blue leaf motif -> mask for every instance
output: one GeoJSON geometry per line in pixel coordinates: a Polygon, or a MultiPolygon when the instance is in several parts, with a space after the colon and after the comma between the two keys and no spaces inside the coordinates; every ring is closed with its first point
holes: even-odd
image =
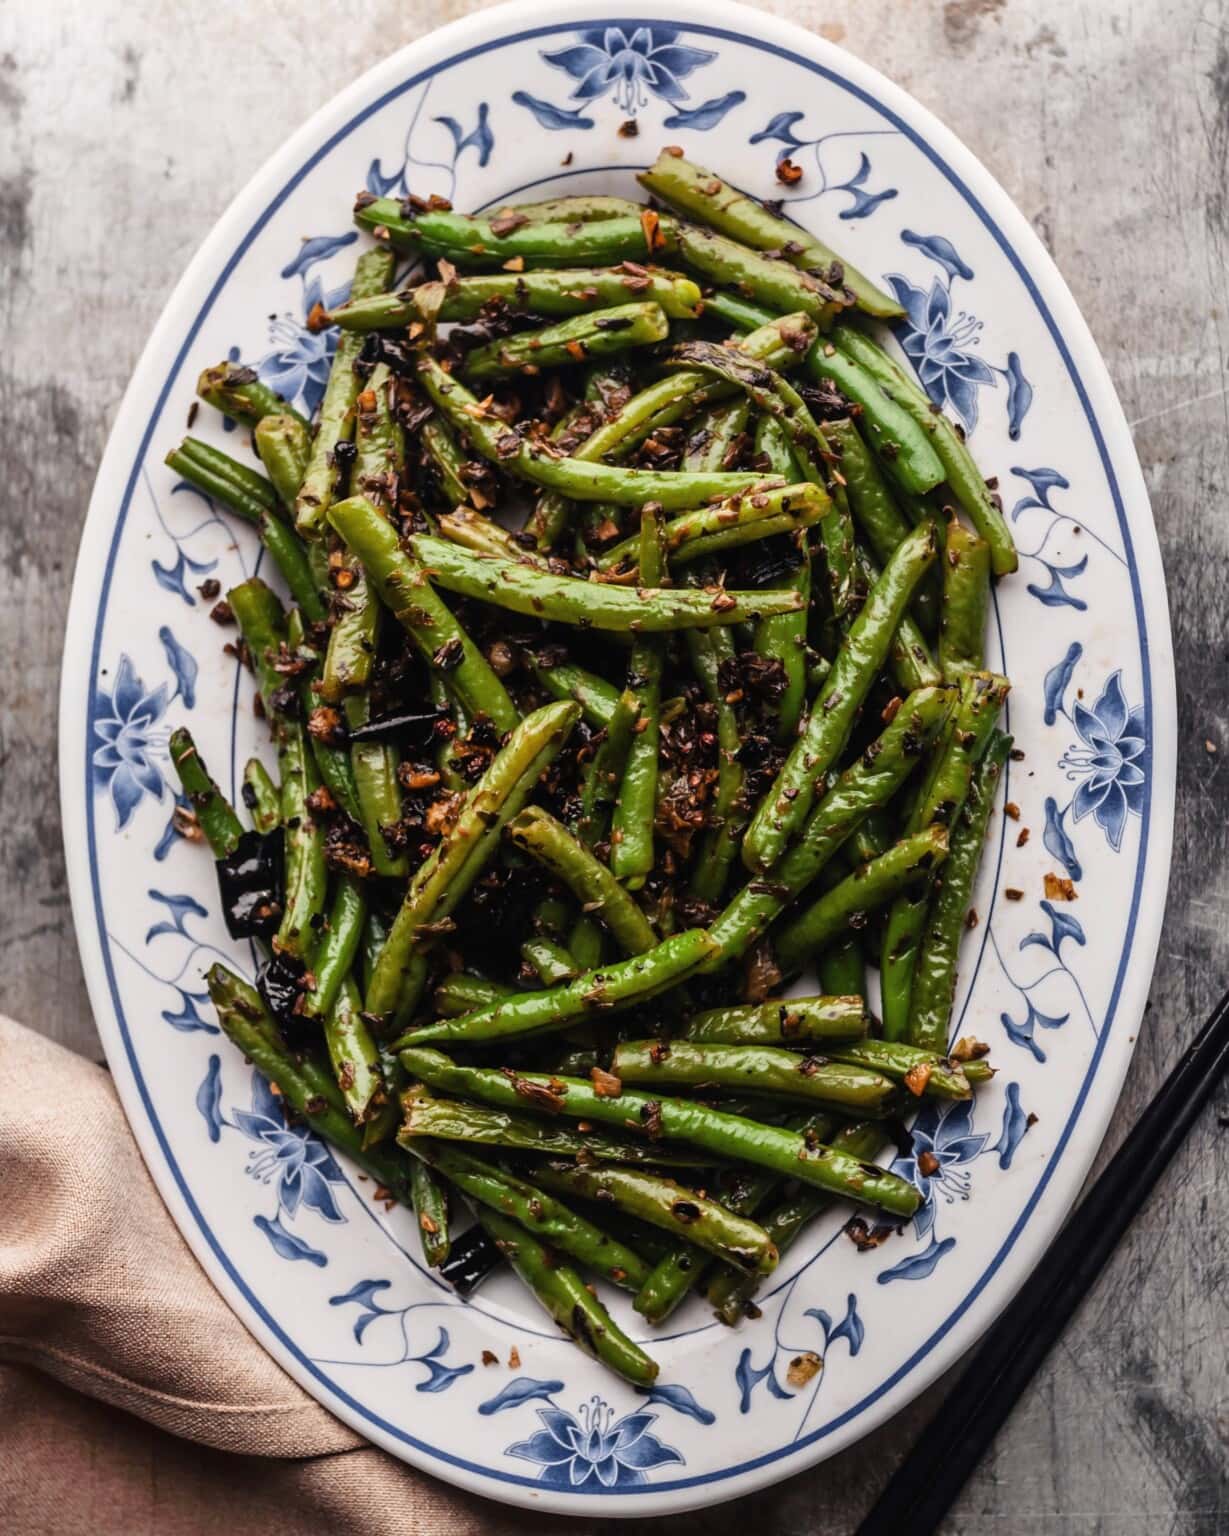
{"type": "Polygon", "coordinates": [[[167,895],[151,888],[147,894],[152,900],[166,906],[172,920],[155,923],[146,933],[145,940],[146,945],[155,937],[164,934],[175,934],[189,939],[193,938],[186,926],[186,921],[189,916],[207,917],[207,909],[188,893],[167,895]]]}
{"type": "Polygon", "coordinates": [[[478,109],[478,117],[476,127],[466,135],[459,122],[448,116],[441,116],[433,119],[448,130],[454,140],[454,165],[466,148],[474,148],[478,153],[480,168],[487,165],[494,147],[494,138],[489,126],[489,103],[481,102],[478,109]]]}
{"type": "Polygon", "coordinates": [[[1054,797],[1048,796],[1045,801],[1045,827],[1043,835],[1043,845],[1064,867],[1069,878],[1078,882],[1082,877],[1082,865],[1076,855],[1073,843],[1065,828],[1064,823],[1067,808],[1060,811],[1054,797]]]}
{"type": "Polygon", "coordinates": [[[220,1111],[221,1087],[221,1058],[216,1054],[210,1055],[206,1074],[198,1088],[195,1097],[195,1106],[205,1120],[210,1141],[216,1144],[219,1140],[221,1127],[226,1123],[220,1111]]]}
{"type": "Polygon", "coordinates": [[[840,1324],[827,1335],[829,1345],[839,1339],[845,1339],[848,1343],[850,1356],[856,1356],[859,1352],[865,1336],[865,1328],[857,1310],[856,1295],[851,1292],[848,1296],[846,1313],[840,1324]]]}
{"type": "Polygon", "coordinates": [[[343,1305],[352,1302],[356,1302],[363,1306],[379,1306],[374,1300],[377,1293],[390,1287],[391,1282],[383,1279],[370,1279],[360,1281],[346,1293],[329,1298],[329,1306],[343,1305]]]}
{"type": "Polygon", "coordinates": [[[806,115],[801,111],[790,111],[776,114],[764,128],[750,137],[749,142],[754,145],[769,140],[775,140],[790,148],[797,148],[808,142],[797,137],[793,130],[795,125],[806,115]]]}
{"type": "Polygon", "coordinates": [[[169,626],[163,624],[158,632],[170,666],[177,680],[180,695],[187,709],[193,709],[195,702],[195,686],[198,673],[198,664],[190,653],[178,642],[169,626]]]}
{"type": "Polygon", "coordinates": [[[898,1280],[918,1281],[927,1278],[934,1270],[944,1255],[956,1246],[956,1239],[949,1237],[939,1241],[932,1235],[929,1246],[919,1254],[900,1262],[877,1275],[877,1282],[882,1285],[898,1280]]]}
{"type": "Polygon", "coordinates": [[[259,1215],[254,1218],[254,1224],[265,1234],[274,1250],[281,1258],[292,1261],[306,1261],[318,1267],[325,1267],[328,1262],[327,1256],[282,1226],[279,1214],[270,1219],[259,1215]]]}
{"type": "Polygon", "coordinates": [[[1082,947],[1086,942],[1086,936],[1080,923],[1074,916],[1059,912],[1050,900],[1044,900],[1039,904],[1050,920],[1051,932],[1048,937],[1037,931],[1030,932],[1019,944],[1021,950],[1031,946],[1043,947],[1061,961],[1061,943],[1068,939],[1073,939],[1082,947]]]}
{"type": "Polygon", "coordinates": [[[158,585],[169,592],[181,597],[187,606],[195,606],[196,600],[187,590],[185,572],[190,570],[197,574],[213,569],[216,561],[201,563],[196,562],[186,555],[182,548],[178,548],[175,564],[171,567],[163,566],[157,559],[151,560],[151,567],[158,585]]]}
{"type": "Polygon", "coordinates": [[[1072,642],[1062,660],[1047,672],[1043,683],[1044,711],[1044,721],[1047,726],[1053,725],[1059,713],[1065,713],[1063,699],[1075,668],[1082,655],[1083,649],[1079,642],[1072,642]]]}
{"type": "Polygon", "coordinates": [[[549,1400],[564,1389],[564,1382],[557,1380],[543,1380],[522,1376],[516,1378],[494,1396],[478,1406],[479,1415],[489,1416],[536,1399],[549,1400]]]}
{"type": "Polygon", "coordinates": [[[416,1391],[423,1393],[438,1393],[445,1390],[461,1377],[475,1369],[472,1363],[451,1367],[443,1365],[442,1358],[450,1347],[450,1335],[446,1328],[440,1327],[435,1346],[421,1355],[409,1357],[413,1361],[426,1365],[430,1374],[427,1380],[416,1384],[416,1391]]]}
{"type": "Polygon", "coordinates": [[[940,235],[924,236],[906,228],[901,234],[902,242],[919,250],[944,269],[950,281],[958,276],[968,280],[973,280],[974,272],[961,258],[950,241],[940,235]]]}
{"type": "Polygon", "coordinates": [[[728,112],[746,100],[746,93],[740,90],[734,90],[721,97],[710,99],[694,109],[677,111],[663,119],[663,127],[691,129],[697,131],[707,131],[717,126],[728,112]]]}
{"type": "Polygon", "coordinates": [[[1064,586],[1064,580],[1081,575],[1087,567],[1088,559],[1086,554],[1074,565],[1060,566],[1036,557],[1049,573],[1049,583],[1045,588],[1029,582],[1026,591],[1045,605],[1051,607],[1068,606],[1078,611],[1085,611],[1088,605],[1084,600],[1069,593],[1064,586]]]}
{"type": "MultiPolygon", "coordinates": [[[[716,1414],[700,1405],[690,1390],[681,1384],[656,1384],[647,1388],[636,1389],[651,1404],[664,1404],[706,1426],[713,1424],[716,1420],[716,1414]]],[[[562,1383],[552,1384],[556,1390],[562,1388],[562,1383]]]]}
{"type": "Polygon", "coordinates": [[[190,809],[190,802],[187,796],[177,791],[174,795],[174,808],[153,851],[154,860],[163,862],[180,835],[176,823],[175,810],[190,809]]]}
{"type": "Polygon", "coordinates": [[[1014,351],[1009,353],[1005,373],[1008,383],[1007,408],[1010,440],[1018,440],[1023,420],[1031,406],[1034,394],[1032,386],[1024,375],[1019,355],[1014,351]]]}
{"type": "Polygon", "coordinates": [[[382,170],[382,165],[380,159],[372,159],[366,177],[366,190],[376,197],[383,197],[404,188],[404,168],[399,168],[390,175],[385,175],[382,170]]]}
{"type": "Polygon", "coordinates": [[[1070,481],[1058,471],[1048,467],[1040,467],[1032,470],[1013,466],[1010,471],[1012,475],[1024,480],[1030,485],[1033,494],[1031,498],[1024,498],[1014,507],[1011,515],[1013,522],[1022,510],[1032,507],[1040,507],[1053,512],[1049,499],[1052,490],[1070,488],[1070,481]]]}
{"type": "Polygon", "coordinates": [[[1011,1043],[1028,1049],[1038,1063],[1044,1063],[1047,1059],[1045,1053],[1035,1040],[1036,1028],[1057,1029],[1068,1023],[1070,1015],[1054,1016],[1044,1015],[1026,995],[1027,1014],[1024,1021],[1017,1022],[1006,1012],[1001,1013],[1000,1021],[1011,1043]]]}
{"type": "Polygon", "coordinates": [[[881,204],[898,196],[897,189],[891,187],[875,194],[866,190],[864,184],[871,170],[871,163],[867,155],[861,152],[859,170],[846,183],[838,185],[832,189],[848,192],[852,200],[851,205],[839,213],[839,218],[844,221],[869,217],[881,204]]]}
{"type": "Polygon", "coordinates": [[[304,240],[296,257],[281,270],[280,276],[284,279],[304,275],[316,264],[327,260],[339,250],[349,246],[358,239],[357,231],[351,230],[339,235],[313,237],[304,240]]]}
{"type": "Polygon", "coordinates": [[[181,988],[177,988],[180,1001],[178,1011],[167,1009],[161,1011],[162,1020],[181,1032],[203,1032],[209,1034],[216,1034],[220,1032],[218,1027],[202,1018],[197,1009],[197,1002],[204,1001],[208,993],[191,994],[181,988]]]}
{"type": "Polygon", "coordinates": [[[764,1381],[770,1395],[782,1400],[789,1400],[795,1395],[782,1387],[775,1378],[774,1367],[775,1352],[764,1367],[757,1369],[751,1365],[751,1348],[745,1348],[740,1355],[735,1372],[736,1382],[740,1390],[739,1412],[745,1414],[750,1411],[752,1391],[759,1382],[764,1381]]]}
{"type": "Polygon", "coordinates": [[[998,1155],[999,1167],[1006,1172],[1010,1167],[1017,1147],[1029,1128],[1030,1120],[1020,1106],[1020,1086],[1017,1081],[1007,1084],[1001,1136],[991,1150],[998,1155]]]}
{"type": "Polygon", "coordinates": [[[594,119],[584,116],[582,108],[574,110],[558,107],[523,90],[518,90],[512,93],[512,101],[532,113],[539,125],[549,130],[558,131],[572,129],[591,129],[594,125],[594,119]]]}

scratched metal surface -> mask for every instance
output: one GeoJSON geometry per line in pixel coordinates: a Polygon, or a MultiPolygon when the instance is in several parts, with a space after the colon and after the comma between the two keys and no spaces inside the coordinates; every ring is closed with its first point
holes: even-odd
{"type": "MultiPolygon", "coordinates": [[[[318,0],[310,15],[274,0],[183,5],[171,0],[12,0],[0,10],[0,397],[5,467],[0,536],[10,580],[0,612],[0,872],[0,1007],[83,1052],[99,1052],[73,945],[54,785],[56,688],[73,553],[97,462],[131,367],[174,281],[228,199],[306,113],[385,52],[469,8],[461,0],[318,0]]],[[[1229,625],[1228,411],[1229,5],[1215,0],[800,0],[771,7],[823,32],[886,71],[945,119],[1001,179],[1058,260],[1102,347],[1133,427],[1161,533],[1177,648],[1181,746],[1173,882],[1150,1010],[1110,1145],[1133,1120],[1229,978],[1229,625]]],[[[1222,1091],[1097,1290],[970,1482],[944,1533],[1060,1531],[1065,1536],[1229,1532],[1229,1091],[1222,1091]]],[[[849,1533],[921,1423],[956,1377],[846,1455],[759,1497],[670,1523],[680,1536],[756,1527],[789,1536],[849,1533]]],[[[528,1530],[528,1520],[491,1511],[487,1530],[528,1530]]]]}

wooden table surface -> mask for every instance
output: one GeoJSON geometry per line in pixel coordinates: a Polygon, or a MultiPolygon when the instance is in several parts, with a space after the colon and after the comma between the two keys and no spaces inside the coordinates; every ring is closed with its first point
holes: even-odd
{"type": "MultiPolygon", "coordinates": [[[[385,53],[470,8],[463,0],[322,0],[308,8],[267,0],[188,5],[171,0],[11,0],[0,12],[0,406],[6,470],[0,517],[9,591],[0,609],[0,871],[0,1007],[80,1051],[99,1054],[73,941],[55,790],[57,690],[63,627],[77,537],[105,439],[139,350],[181,270],[234,192],[314,107],[385,53]]],[[[1134,432],[1164,550],[1177,658],[1179,773],[1173,876],[1150,1007],[1107,1152],[1146,1101],[1229,979],[1229,453],[1229,303],[1224,262],[1229,231],[1229,4],[1205,0],[798,0],[774,6],[880,67],[944,119],[1002,181],[1058,261],[1104,353],[1134,432]]],[[[1229,1530],[1229,1088],[1204,1119],[944,1526],[947,1533],[1207,1534],[1229,1530]]],[[[668,1523],[677,1532],[848,1533],[922,1422],[958,1384],[955,1372],[900,1417],[842,1456],[753,1499],[668,1523]]]]}

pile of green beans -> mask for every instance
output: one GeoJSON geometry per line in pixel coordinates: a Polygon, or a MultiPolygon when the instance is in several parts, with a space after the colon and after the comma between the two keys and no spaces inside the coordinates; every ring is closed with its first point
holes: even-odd
{"type": "Polygon", "coordinates": [[[314,421],[238,362],[205,370],[198,391],[252,448],[202,427],[166,455],[172,472],[259,535],[284,596],[256,577],[214,596],[271,742],[226,792],[184,728],[169,739],[183,794],[177,827],[212,853],[231,934],[254,941],[255,983],[219,964],[206,977],[222,1031],[277,1087],[281,1103],[413,1211],[427,1264],[445,1269],[458,1223],[468,1216],[560,1328],[610,1369],[643,1388],[658,1375],[643,1335],[694,1293],[732,1324],[809,1220],[840,1199],[907,1221],[920,1190],[876,1158],[891,1141],[887,1126],[925,1097],[965,1101],[995,1075],[979,1042],[951,1040],[960,948],[1012,743],[998,722],[1010,686],[984,655],[992,583],[1016,568],[1009,529],[963,438],[870,327],[900,314],[893,299],[806,230],[669,149],[640,177],[654,208],[617,197],[571,196],[468,217],[437,199],[358,198],[363,243],[346,303],[311,320],[338,338],[314,421]],[[881,967],[882,1025],[866,988],[867,959],[881,967]],[[610,1314],[606,1286],[631,1295],[626,1324],[610,1314]],[[416,258],[409,282],[395,282],[397,252],[416,258]]]}

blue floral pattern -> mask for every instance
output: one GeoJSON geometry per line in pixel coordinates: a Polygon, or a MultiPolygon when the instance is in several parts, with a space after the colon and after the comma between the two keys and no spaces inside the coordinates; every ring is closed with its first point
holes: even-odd
{"type": "Polygon", "coordinates": [[[845,193],[849,200],[837,215],[843,221],[860,220],[870,217],[881,205],[898,197],[898,189],[886,185],[874,190],[868,185],[872,172],[871,160],[862,145],[869,139],[894,136],[894,130],[868,130],[864,132],[832,131],[809,138],[800,136],[796,127],[807,115],[802,110],[776,113],[764,127],[750,136],[749,142],[754,145],[766,142],[777,143],[776,161],[779,166],[786,158],[797,164],[805,158],[799,152],[807,151],[813,174],[797,185],[799,189],[782,202],[787,207],[819,199],[829,194],[845,193]],[[847,161],[841,168],[847,173],[844,180],[837,180],[842,171],[835,168],[841,148],[854,149],[858,155],[857,167],[850,170],[847,161]]]}
{"type": "Polygon", "coordinates": [[[341,1171],[327,1146],[305,1126],[287,1123],[280,1100],[274,1096],[263,1074],[252,1072],[250,1110],[233,1109],[233,1125],[258,1146],[249,1156],[246,1172],[260,1183],[274,1185],[280,1210],[293,1218],[301,1206],[318,1213],[326,1222],[343,1222],[330,1186],[343,1183],[341,1171]]]}
{"type": "Polygon", "coordinates": [[[552,1486],[582,1490],[591,1480],[597,1489],[611,1489],[646,1483],[648,1472],[663,1465],[683,1463],[683,1455],[649,1431],[659,1416],[642,1410],[616,1418],[614,1411],[600,1396],[594,1395],[574,1413],[552,1404],[536,1411],[542,1427],[528,1438],[509,1445],[504,1454],[533,1463],[540,1468],[539,1480],[552,1486]]]}
{"type": "Polygon", "coordinates": [[[993,367],[977,352],[985,325],[970,311],[953,306],[952,290],[956,280],[973,281],[974,273],[945,236],[920,235],[906,228],[901,235],[902,241],[918,250],[941,269],[926,288],[895,272],[887,280],[906,315],[897,328],[900,340],[931,400],[939,407],[952,410],[969,436],[976,428],[979,416],[978,392],[984,386],[996,387],[1000,376],[1007,383],[1007,411],[1010,436],[1016,440],[1033,401],[1033,389],[1024,374],[1018,354],[1009,352],[1004,368],[993,367]]]}

